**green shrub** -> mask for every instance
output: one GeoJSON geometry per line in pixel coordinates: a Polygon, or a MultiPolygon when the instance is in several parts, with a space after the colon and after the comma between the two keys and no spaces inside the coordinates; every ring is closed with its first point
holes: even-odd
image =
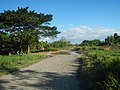
{"type": "Polygon", "coordinates": [[[88,54],[87,58],[84,58],[84,63],[81,68],[82,68],[80,72],[81,72],[80,79],[81,77],[81,84],[82,84],[81,86],[83,90],[120,90],[120,53],[117,51],[104,51],[96,50],[98,51],[94,50],[96,51],[90,51],[88,54]]]}

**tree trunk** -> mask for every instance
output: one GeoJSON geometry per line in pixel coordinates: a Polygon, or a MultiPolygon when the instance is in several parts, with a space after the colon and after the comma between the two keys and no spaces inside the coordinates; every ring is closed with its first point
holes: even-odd
{"type": "Polygon", "coordinates": [[[9,52],[8,55],[11,56],[11,52],[9,52]]]}
{"type": "Polygon", "coordinates": [[[20,54],[25,54],[23,52],[23,48],[20,49],[20,54]]]}
{"type": "Polygon", "coordinates": [[[27,52],[29,55],[30,51],[30,46],[28,46],[27,52]]]}

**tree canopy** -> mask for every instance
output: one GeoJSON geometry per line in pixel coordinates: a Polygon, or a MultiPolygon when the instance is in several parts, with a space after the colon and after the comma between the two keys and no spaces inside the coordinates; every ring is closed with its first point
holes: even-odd
{"type": "Polygon", "coordinates": [[[106,46],[116,45],[120,44],[120,36],[116,33],[113,34],[115,35],[107,36],[107,39],[106,37],[104,41],[100,41],[99,39],[91,40],[87,40],[81,41],[83,42],[79,45],[84,46],[82,45],[89,46],[103,46],[108,45],[106,46]]]}
{"type": "Polygon", "coordinates": [[[83,45],[90,46],[99,46],[101,43],[101,41],[97,39],[93,40],[85,40],[81,43],[82,47],[83,45]]]}
{"type": "Polygon", "coordinates": [[[24,8],[19,8],[19,6],[17,10],[9,10],[5,11],[2,13],[0,13],[0,54],[4,54],[13,53],[17,54],[18,53],[26,53],[30,52],[29,47],[30,49],[30,46],[35,44],[41,37],[55,37],[61,32],[58,32],[56,27],[55,26],[51,27],[50,25],[50,21],[52,21],[53,17],[53,15],[49,14],[39,13],[39,14],[34,11],[36,10],[27,10],[29,9],[28,7],[24,8]]]}

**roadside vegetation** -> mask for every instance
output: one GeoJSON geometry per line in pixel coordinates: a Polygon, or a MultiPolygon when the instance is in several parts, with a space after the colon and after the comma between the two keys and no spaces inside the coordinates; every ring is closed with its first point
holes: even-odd
{"type": "Polygon", "coordinates": [[[89,51],[88,54],[82,57],[83,61],[83,62],[80,72],[81,84],[84,84],[82,85],[81,85],[83,90],[119,90],[120,88],[120,67],[119,69],[120,65],[120,52],[111,51],[95,50],[91,50],[93,51],[89,51]]]}
{"type": "Polygon", "coordinates": [[[55,38],[60,32],[57,31],[57,27],[53,26],[50,26],[50,22],[52,21],[53,17],[53,15],[49,14],[40,13],[36,13],[35,10],[29,10],[29,8],[28,7],[24,8],[17,7],[19,8],[16,10],[7,10],[1,13],[0,14],[0,55],[4,55],[19,54],[26,54],[31,52],[31,47],[33,47],[38,43],[41,38],[45,38],[47,37],[51,38],[55,38]]]}
{"type": "Polygon", "coordinates": [[[108,36],[103,43],[102,41],[101,43],[98,39],[96,44],[96,40],[88,41],[87,40],[87,44],[85,40],[78,48],[75,49],[80,53],[83,54],[82,57],[82,62],[80,64],[79,72],[80,82],[80,86],[82,90],[119,90],[120,88],[120,37],[119,35],[115,33],[113,36],[108,36]],[[91,44],[91,42],[93,43],[95,44],[91,44]],[[99,44],[98,45],[98,40],[99,42],[99,44]]]}
{"type": "Polygon", "coordinates": [[[20,69],[33,63],[40,61],[45,56],[38,54],[29,54],[31,53],[42,52],[55,51],[63,49],[67,49],[70,45],[70,42],[65,39],[65,37],[63,37],[58,41],[51,43],[40,41],[38,41],[42,38],[47,38],[45,37],[54,38],[58,36],[56,35],[61,33],[57,31],[57,27],[53,26],[50,25],[51,20],[52,22],[53,16],[54,15],[41,13],[36,13],[35,10],[29,10],[29,7],[21,8],[19,6],[17,10],[7,10],[0,13],[0,76],[4,74],[10,73],[20,69]]]}
{"type": "Polygon", "coordinates": [[[40,55],[36,54],[35,55],[29,54],[25,54],[27,55],[18,55],[4,56],[0,56],[0,76],[6,74],[11,73],[20,69],[21,68],[23,68],[32,64],[38,62],[44,58],[44,55],[40,55]]]}
{"type": "MultiPolygon", "coordinates": [[[[44,58],[44,55],[36,54],[28,54],[31,53],[37,53],[42,52],[57,51],[62,50],[71,49],[74,47],[76,48],[72,49],[76,51],[81,54],[82,54],[82,61],[80,64],[79,72],[80,78],[80,82],[81,82],[80,86],[82,90],[120,90],[120,37],[116,32],[113,36],[109,36],[103,41],[98,40],[100,39],[90,40],[85,40],[80,44],[73,45],[64,37],[63,36],[60,40],[56,41],[50,43],[46,41],[38,41],[42,38],[47,38],[45,37],[53,38],[57,37],[57,34],[60,34],[55,26],[50,26],[50,21],[52,21],[53,17],[51,14],[37,13],[34,11],[28,10],[28,7],[24,8],[19,8],[19,6],[17,10],[8,10],[1,13],[0,14],[0,76],[6,74],[19,70],[19,69],[29,65],[37,62],[44,58]]],[[[62,54],[67,54],[69,53],[63,52],[59,52],[62,54]]]]}
{"type": "Polygon", "coordinates": [[[37,43],[36,44],[33,48],[32,46],[31,52],[33,53],[38,52],[46,52],[53,51],[66,50],[70,49],[74,46],[69,42],[71,41],[68,41],[65,37],[61,37],[61,39],[57,41],[52,42],[50,43],[46,41],[47,42],[42,41],[37,43]]]}
{"type": "Polygon", "coordinates": [[[19,6],[17,10],[6,10],[0,13],[0,76],[5,74],[13,72],[31,64],[37,62],[41,60],[45,56],[38,54],[30,54],[28,53],[35,52],[36,52],[36,50],[40,51],[41,50],[44,48],[43,52],[44,51],[47,50],[45,51],[54,50],[49,48],[50,47],[48,43],[44,42],[40,42],[38,41],[42,38],[50,37],[48,38],[55,38],[60,32],[57,31],[57,27],[53,26],[50,25],[51,20],[52,22],[53,16],[54,15],[41,13],[36,13],[35,10],[29,10],[29,7],[21,8],[19,6]]]}

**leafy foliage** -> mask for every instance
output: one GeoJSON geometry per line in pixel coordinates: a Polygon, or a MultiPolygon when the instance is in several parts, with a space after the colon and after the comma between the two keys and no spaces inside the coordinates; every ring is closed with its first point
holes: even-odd
{"type": "Polygon", "coordinates": [[[10,11],[12,10],[5,11],[2,13],[0,13],[0,33],[1,41],[0,46],[2,46],[0,50],[0,54],[4,54],[5,50],[7,54],[8,53],[15,53],[15,54],[19,52],[19,53],[26,52],[26,53],[30,52],[29,49],[30,46],[33,45],[38,42],[38,40],[42,37],[57,37],[55,36],[61,32],[58,32],[56,27],[55,26],[51,27],[49,26],[52,19],[53,15],[49,14],[46,14],[46,15],[42,13],[39,14],[34,11],[28,10],[28,7],[24,8],[19,8],[18,6],[18,8],[15,12],[15,10],[10,11]],[[6,48],[8,49],[4,50],[2,50],[6,48]],[[3,43],[4,42],[6,43],[3,43]]]}
{"type": "Polygon", "coordinates": [[[81,41],[83,42],[79,45],[84,46],[107,46],[105,45],[111,46],[115,44],[116,45],[120,44],[120,36],[116,33],[114,33],[113,37],[112,35],[107,37],[107,39],[106,37],[104,41],[97,40],[99,39],[91,40],[87,40],[81,41]]]}
{"type": "Polygon", "coordinates": [[[35,46],[37,46],[33,48],[32,51],[33,52],[38,52],[43,51],[41,52],[46,51],[57,51],[63,49],[68,49],[69,47],[70,45],[71,47],[70,41],[69,41],[64,37],[63,36],[60,40],[52,42],[53,43],[49,43],[46,41],[47,42],[42,41],[38,42],[35,46]]]}
{"type": "Polygon", "coordinates": [[[96,40],[84,40],[81,44],[81,46],[85,46],[83,45],[88,46],[97,46],[101,45],[102,42],[100,40],[94,39],[96,40]]]}
{"type": "Polygon", "coordinates": [[[114,51],[106,51],[108,52],[99,50],[95,51],[94,49],[94,51],[90,51],[87,56],[84,57],[84,61],[81,71],[81,83],[86,86],[81,88],[83,88],[83,90],[119,90],[120,88],[120,68],[119,70],[120,64],[120,54],[117,50],[116,52],[114,51]],[[92,84],[91,82],[92,80],[92,84]]]}

